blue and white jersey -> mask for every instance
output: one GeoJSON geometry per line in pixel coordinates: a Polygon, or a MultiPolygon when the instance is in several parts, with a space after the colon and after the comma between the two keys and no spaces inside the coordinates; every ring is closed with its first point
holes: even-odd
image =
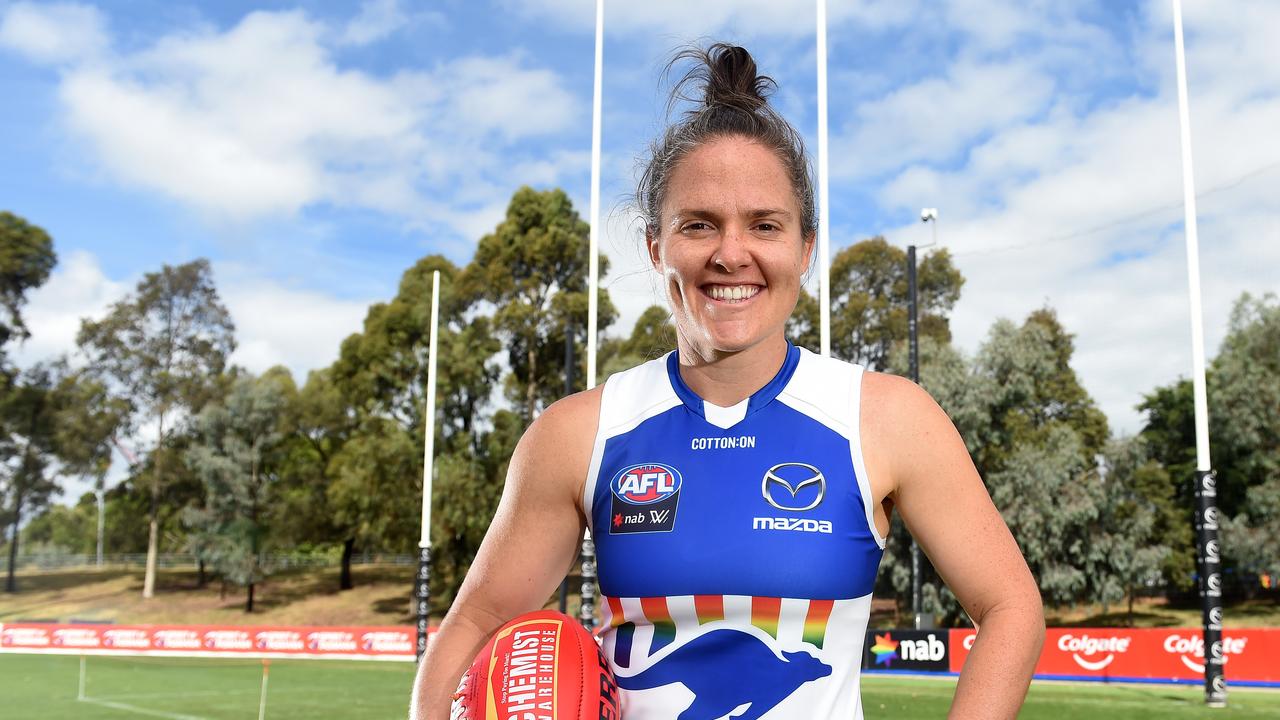
{"type": "Polygon", "coordinates": [[[703,401],[680,378],[675,352],[609,378],[605,385],[584,501],[596,546],[605,625],[602,644],[621,687],[623,717],[629,720],[741,718],[861,718],[859,672],[873,586],[885,542],[876,529],[859,434],[860,391],[863,368],[790,346],[780,371],[766,386],[734,407],[722,408],[703,401]]]}

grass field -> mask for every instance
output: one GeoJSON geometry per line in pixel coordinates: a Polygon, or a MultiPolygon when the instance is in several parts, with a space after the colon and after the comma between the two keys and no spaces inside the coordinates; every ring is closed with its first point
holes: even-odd
{"type": "MultiPolygon", "coordinates": [[[[0,716],[16,720],[43,719],[107,720],[148,717],[176,720],[239,720],[257,718],[262,670],[261,661],[88,657],[84,700],[78,700],[79,657],[63,656],[0,654],[0,686],[5,690],[0,716]]],[[[308,718],[403,720],[414,669],[408,662],[272,661],[265,717],[279,720],[308,718]]],[[[1036,720],[1178,720],[1182,718],[1228,718],[1246,720],[1280,717],[1280,692],[1232,689],[1227,709],[1209,710],[1203,706],[1201,688],[1165,686],[1108,686],[1083,684],[1034,683],[1021,717],[1036,720]]],[[[954,680],[866,676],[862,687],[866,718],[921,719],[944,718],[954,687],[954,680]]]]}

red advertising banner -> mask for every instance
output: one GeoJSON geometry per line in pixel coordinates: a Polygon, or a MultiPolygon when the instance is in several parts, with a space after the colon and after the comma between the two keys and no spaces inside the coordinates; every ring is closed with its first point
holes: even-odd
{"type": "Polygon", "coordinates": [[[133,626],[27,623],[0,623],[0,652],[36,652],[138,655],[284,657],[328,657],[353,659],[413,660],[415,656],[415,630],[409,626],[400,627],[212,626],[139,625],[133,626]]]}
{"type": "MultiPolygon", "coordinates": [[[[1044,647],[1035,669],[1036,676],[1108,680],[1202,681],[1204,676],[1204,646],[1202,633],[1197,628],[1135,629],[1107,628],[1052,628],[1047,631],[1044,647]]],[[[1266,628],[1223,630],[1224,668],[1227,681],[1280,684],[1280,629],[1266,628]]],[[[959,672],[974,642],[975,630],[950,630],[951,672],[959,672]]]]}

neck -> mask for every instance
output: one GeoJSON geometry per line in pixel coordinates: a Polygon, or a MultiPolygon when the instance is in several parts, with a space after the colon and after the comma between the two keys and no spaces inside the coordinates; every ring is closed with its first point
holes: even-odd
{"type": "Polygon", "coordinates": [[[784,334],[779,333],[740,351],[728,352],[700,349],[682,337],[677,337],[681,378],[690,389],[705,401],[721,407],[730,407],[749,397],[767,384],[777,373],[786,358],[787,344],[784,334]]]}

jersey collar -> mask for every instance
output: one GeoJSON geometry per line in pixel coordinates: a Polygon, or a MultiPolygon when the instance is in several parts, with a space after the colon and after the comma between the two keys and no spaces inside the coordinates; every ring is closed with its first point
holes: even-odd
{"type": "Polygon", "coordinates": [[[747,398],[735,405],[727,408],[715,405],[700,398],[683,380],[679,372],[678,350],[671,352],[667,357],[667,371],[672,387],[685,406],[711,424],[724,429],[728,429],[758,410],[768,405],[785,387],[794,373],[800,358],[800,353],[797,347],[788,342],[786,355],[781,367],[775,375],[767,384],[747,398]]]}

